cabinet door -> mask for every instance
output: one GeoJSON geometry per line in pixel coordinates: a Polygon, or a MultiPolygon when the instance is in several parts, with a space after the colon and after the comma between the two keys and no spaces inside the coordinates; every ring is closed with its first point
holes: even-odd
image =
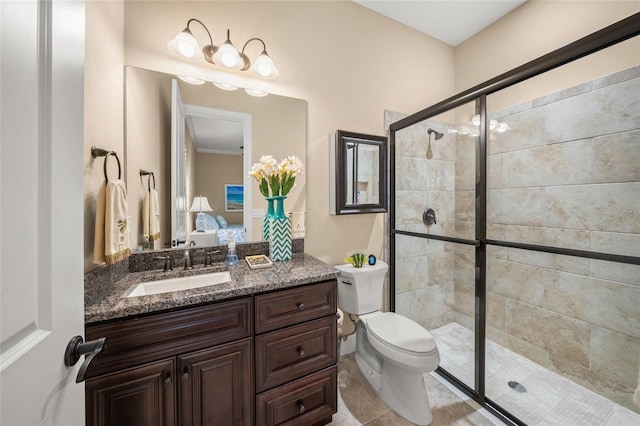
{"type": "Polygon", "coordinates": [[[163,360],[92,379],[86,381],[86,424],[98,426],[171,426],[176,424],[175,405],[175,385],[173,380],[175,368],[175,358],[163,360]]]}
{"type": "Polygon", "coordinates": [[[199,425],[232,426],[251,425],[253,421],[253,396],[252,339],[246,339],[241,341],[214,347],[178,357],[180,424],[184,426],[199,425]]]}

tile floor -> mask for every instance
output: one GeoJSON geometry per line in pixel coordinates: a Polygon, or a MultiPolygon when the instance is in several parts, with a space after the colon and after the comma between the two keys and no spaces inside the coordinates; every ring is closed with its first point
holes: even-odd
{"type": "MultiPolygon", "coordinates": [[[[635,413],[503,347],[492,341],[487,341],[487,372],[486,395],[491,399],[531,426],[546,425],[569,426],[640,426],[640,414],[635,413]],[[526,392],[517,392],[508,386],[509,380],[515,380],[525,387],[526,392]]],[[[473,388],[474,352],[473,348],[474,336],[472,331],[456,323],[451,323],[431,331],[437,341],[441,357],[441,366],[473,388]]]]}
{"type": "MultiPolygon", "coordinates": [[[[358,425],[375,426],[403,426],[412,424],[397,414],[380,399],[360,371],[353,353],[340,357],[338,367],[338,411],[333,417],[332,426],[354,426],[358,425]]],[[[433,415],[433,426],[453,425],[460,426],[478,425],[483,426],[502,425],[499,421],[482,409],[478,406],[474,407],[466,402],[453,391],[430,375],[426,373],[425,378],[433,415]]]]}

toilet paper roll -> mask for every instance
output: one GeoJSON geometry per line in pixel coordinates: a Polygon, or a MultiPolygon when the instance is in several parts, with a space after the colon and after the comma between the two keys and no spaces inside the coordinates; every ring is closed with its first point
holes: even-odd
{"type": "Polygon", "coordinates": [[[356,327],[350,316],[346,314],[338,308],[338,312],[339,316],[337,323],[338,323],[337,328],[338,335],[343,336],[344,339],[355,332],[356,327]]]}

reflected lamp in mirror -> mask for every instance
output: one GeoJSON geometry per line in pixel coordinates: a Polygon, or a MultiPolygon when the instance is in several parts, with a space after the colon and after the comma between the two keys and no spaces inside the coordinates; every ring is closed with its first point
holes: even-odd
{"type": "Polygon", "coordinates": [[[381,136],[369,135],[339,130],[335,134],[335,141],[330,141],[331,151],[331,193],[330,206],[332,214],[346,214],[383,213],[387,212],[387,175],[386,171],[387,159],[387,137],[381,136]]]}
{"type": "Polygon", "coordinates": [[[198,213],[196,221],[196,230],[199,232],[204,232],[205,228],[204,223],[204,212],[209,212],[213,211],[209,204],[207,197],[198,196],[200,197],[194,197],[194,199],[190,209],[190,212],[198,213]]]}
{"type": "Polygon", "coordinates": [[[171,40],[167,44],[168,49],[173,53],[183,59],[194,61],[199,61],[203,59],[210,63],[224,68],[230,70],[251,71],[258,76],[264,78],[273,78],[277,77],[279,73],[273,61],[266,51],[266,45],[262,39],[255,37],[250,39],[244,44],[241,52],[238,51],[230,40],[230,30],[227,28],[227,37],[225,42],[220,46],[215,46],[210,32],[206,26],[197,19],[193,18],[188,21],[186,28],[180,32],[171,40]],[[189,26],[194,22],[200,24],[204,29],[208,35],[209,43],[201,49],[189,26]],[[245,52],[249,44],[254,41],[261,43],[262,47],[261,53],[257,56],[252,65],[251,61],[245,52]]]}

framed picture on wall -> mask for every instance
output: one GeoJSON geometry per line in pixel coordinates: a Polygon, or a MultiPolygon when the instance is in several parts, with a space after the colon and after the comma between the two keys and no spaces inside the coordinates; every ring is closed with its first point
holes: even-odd
{"type": "Polygon", "coordinates": [[[242,212],[244,208],[244,189],[243,185],[239,184],[225,184],[225,212],[242,212]]]}

